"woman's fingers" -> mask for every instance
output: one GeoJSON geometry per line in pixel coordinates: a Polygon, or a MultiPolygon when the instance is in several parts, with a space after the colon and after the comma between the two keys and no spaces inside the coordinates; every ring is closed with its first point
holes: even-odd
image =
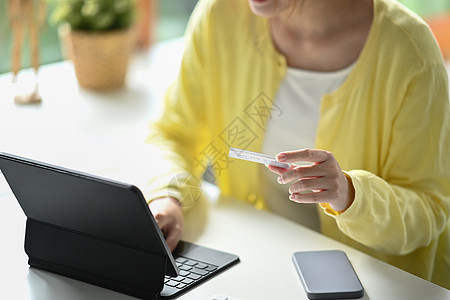
{"type": "Polygon", "coordinates": [[[184,221],[181,207],[180,206],[178,200],[171,198],[160,198],[150,202],[149,206],[155,220],[162,232],[171,251],[175,249],[180,239],[183,232],[184,225],[184,221]]]}
{"type": "Polygon", "coordinates": [[[278,183],[283,184],[284,184],[304,178],[317,177],[321,177],[326,175],[323,169],[323,166],[316,165],[313,165],[309,166],[301,166],[295,167],[281,174],[280,175],[277,179],[278,183]]]}
{"type": "Polygon", "coordinates": [[[321,191],[330,189],[329,181],[326,178],[322,177],[315,177],[311,178],[303,178],[299,180],[290,186],[289,190],[290,194],[303,193],[308,193],[312,191],[321,191]]]}
{"type": "Polygon", "coordinates": [[[314,192],[312,191],[309,193],[298,194],[298,193],[289,195],[289,199],[291,200],[298,203],[323,203],[328,202],[330,192],[327,190],[323,191],[318,191],[314,192]]]}
{"type": "MultiPolygon", "coordinates": [[[[267,168],[274,173],[278,174],[279,175],[283,174],[284,173],[289,170],[291,170],[289,169],[283,168],[272,165],[266,165],[267,168]]],[[[290,168],[293,169],[294,167],[294,166],[290,168]]]]}
{"type": "Polygon", "coordinates": [[[331,152],[323,150],[313,149],[301,149],[299,150],[282,152],[276,155],[276,158],[278,162],[292,163],[301,161],[306,162],[319,163],[329,159],[330,156],[332,156],[331,152]]]}
{"type": "Polygon", "coordinates": [[[294,166],[289,170],[283,173],[279,173],[278,182],[282,184],[291,182],[302,178],[313,177],[323,177],[330,171],[326,169],[331,167],[329,161],[333,162],[334,160],[333,156],[330,152],[322,150],[310,149],[303,149],[295,151],[288,151],[279,153],[276,157],[277,161],[284,162],[293,163],[303,161],[301,162],[305,162],[312,163],[312,165],[304,166],[294,166]]]}
{"type": "Polygon", "coordinates": [[[182,225],[178,224],[174,224],[169,230],[167,233],[167,235],[165,237],[167,243],[172,253],[174,251],[177,245],[181,238],[183,231],[182,225]]]}
{"type": "Polygon", "coordinates": [[[342,211],[348,208],[353,201],[354,194],[353,187],[342,171],[338,163],[331,152],[323,150],[313,149],[301,149],[301,150],[281,152],[276,157],[277,161],[286,163],[305,162],[313,163],[308,166],[297,166],[293,165],[289,170],[282,172],[279,168],[269,167],[279,175],[277,181],[281,184],[292,183],[289,190],[291,194],[289,198],[293,201],[301,203],[330,203],[331,207],[338,211],[342,211]]]}

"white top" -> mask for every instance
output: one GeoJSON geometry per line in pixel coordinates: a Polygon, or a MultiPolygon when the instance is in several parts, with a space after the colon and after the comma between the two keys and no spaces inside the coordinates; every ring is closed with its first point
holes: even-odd
{"type": "MultiPolygon", "coordinates": [[[[344,69],[331,72],[321,72],[301,70],[288,67],[286,75],[281,84],[274,100],[274,104],[282,113],[271,117],[268,122],[262,152],[271,155],[275,155],[282,151],[306,148],[314,148],[321,101],[323,95],[334,91],[345,81],[355,64],[344,69]]],[[[269,171],[266,167],[262,166],[261,168],[265,200],[270,210],[285,217],[320,232],[320,225],[316,204],[299,204],[289,200],[289,188],[291,184],[281,185],[276,182],[277,175],[269,171]]]]}

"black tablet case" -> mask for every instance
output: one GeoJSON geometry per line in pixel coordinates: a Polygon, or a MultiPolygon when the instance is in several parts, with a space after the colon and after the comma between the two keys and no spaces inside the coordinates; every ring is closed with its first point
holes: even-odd
{"type": "Polygon", "coordinates": [[[144,299],[152,299],[158,297],[163,287],[165,274],[176,277],[177,271],[173,258],[155,221],[148,208],[140,190],[133,186],[45,164],[23,159],[9,154],[0,153],[0,168],[27,217],[25,240],[25,251],[29,257],[29,265],[144,299]]]}

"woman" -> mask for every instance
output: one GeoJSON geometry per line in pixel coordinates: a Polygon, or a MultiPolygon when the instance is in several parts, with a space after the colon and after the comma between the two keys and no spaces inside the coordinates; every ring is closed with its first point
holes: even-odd
{"type": "Polygon", "coordinates": [[[163,113],[153,125],[149,141],[160,149],[168,166],[156,178],[148,197],[150,207],[171,248],[175,248],[183,229],[182,207],[187,207],[185,196],[189,187],[210,163],[222,193],[233,196],[261,208],[269,209],[385,261],[450,289],[449,225],[450,203],[450,118],[447,75],[439,49],[427,26],[416,16],[392,0],[247,0],[208,0],[200,2],[192,17],[187,33],[186,47],[178,78],[166,93],[163,113]],[[307,161],[307,165],[295,165],[289,170],[268,166],[265,170],[253,163],[229,160],[227,156],[229,146],[276,155],[279,161],[290,162],[307,161]],[[170,184],[177,175],[185,185],[170,184]]]}

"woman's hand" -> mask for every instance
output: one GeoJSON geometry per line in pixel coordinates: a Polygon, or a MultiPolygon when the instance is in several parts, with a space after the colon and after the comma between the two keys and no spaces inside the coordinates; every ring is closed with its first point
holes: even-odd
{"type": "Polygon", "coordinates": [[[273,172],[279,175],[277,181],[281,184],[293,183],[290,187],[290,200],[299,203],[329,203],[332,209],[339,212],[344,211],[352,204],[354,197],[354,188],[350,181],[341,170],[339,165],[331,152],[313,149],[301,149],[301,150],[282,152],[275,156],[278,162],[292,163],[301,161],[306,162],[311,162],[313,165],[303,166],[292,165],[290,169],[285,169],[269,165],[268,168],[273,172]]]}
{"type": "Polygon", "coordinates": [[[158,225],[162,232],[171,251],[175,249],[180,239],[183,232],[184,226],[184,220],[182,210],[179,201],[173,198],[168,197],[164,198],[159,198],[154,200],[149,203],[149,207],[158,225]]]}

